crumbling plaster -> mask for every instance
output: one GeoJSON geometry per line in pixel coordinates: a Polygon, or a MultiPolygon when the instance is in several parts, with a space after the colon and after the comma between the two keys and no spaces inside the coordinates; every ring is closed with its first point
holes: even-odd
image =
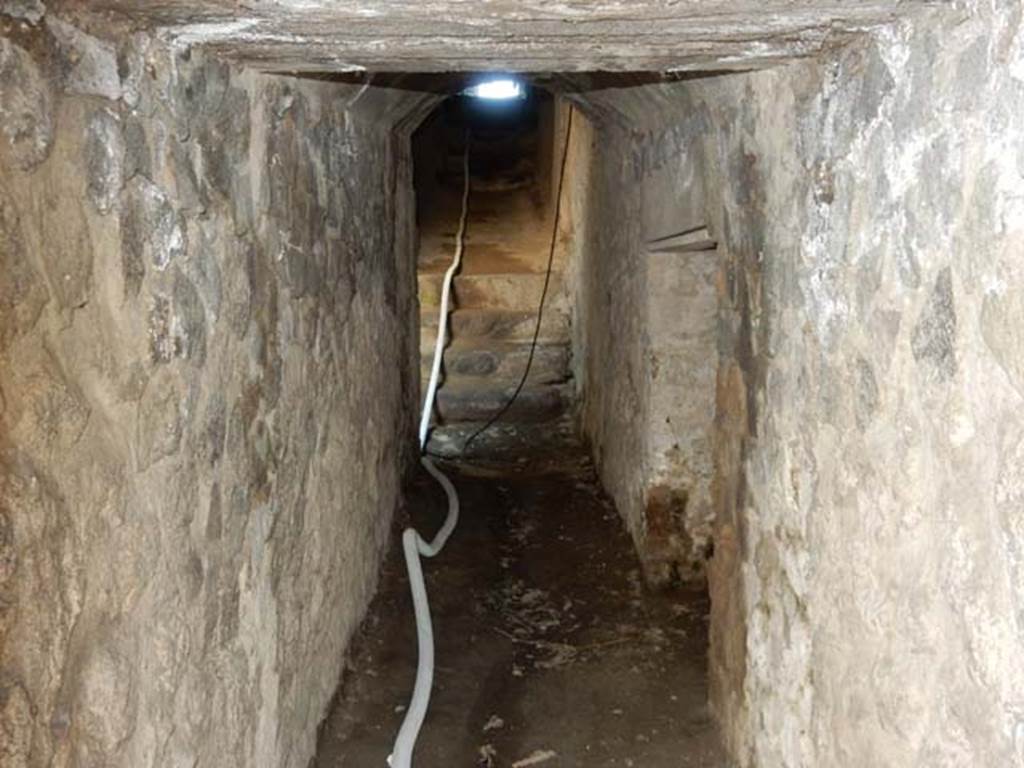
{"type": "Polygon", "coordinates": [[[587,93],[579,102],[568,172],[572,231],[569,248],[574,364],[582,426],[604,484],[614,498],[640,552],[649,584],[661,585],[702,578],[711,538],[713,515],[711,496],[718,304],[716,278],[722,262],[715,251],[657,252],[650,241],[704,224],[703,180],[686,157],[685,144],[658,123],[635,123],[631,129],[621,112],[627,100],[647,101],[651,93],[634,89],[628,92],[587,93]]]}
{"type": "Polygon", "coordinates": [[[317,726],[339,679],[344,650],[371,596],[410,451],[417,390],[416,311],[408,132],[428,97],[254,74],[113,25],[90,34],[31,3],[18,3],[0,15],[0,713],[0,764],[110,766],[186,765],[307,766],[317,726]]]}

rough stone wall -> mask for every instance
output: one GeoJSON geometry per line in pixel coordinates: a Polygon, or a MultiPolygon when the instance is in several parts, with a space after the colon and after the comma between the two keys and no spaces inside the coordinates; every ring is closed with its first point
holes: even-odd
{"type": "Polygon", "coordinates": [[[729,263],[723,288],[722,362],[719,371],[715,557],[711,571],[713,700],[731,750],[742,766],[1024,766],[1024,337],[1024,34],[1019,3],[978,4],[918,18],[872,35],[826,60],[762,73],[710,79],[681,87],[680,124],[703,150],[710,211],[729,263]]]}
{"type": "Polygon", "coordinates": [[[0,20],[0,765],[7,766],[305,766],[313,751],[316,726],[337,683],[345,646],[372,593],[411,440],[417,386],[411,204],[406,132],[388,132],[411,103],[373,90],[248,74],[110,27],[102,40],[47,14],[40,2],[5,4],[0,20]]]}
{"type": "MultiPolygon", "coordinates": [[[[678,133],[657,122],[609,120],[604,96],[592,95],[582,108],[592,119],[579,118],[568,170],[573,228],[569,278],[576,291],[573,305],[574,363],[582,408],[581,421],[604,483],[629,528],[643,560],[648,581],[659,585],[702,577],[712,521],[711,487],[718,300],[714,281],[721,267],[715,252],[655,253],[649,241],[703,224],[703,196],[699,176],[678,133]]],[[[623,107],[621,95],[606,97],[617,111],[623,107]]]]}

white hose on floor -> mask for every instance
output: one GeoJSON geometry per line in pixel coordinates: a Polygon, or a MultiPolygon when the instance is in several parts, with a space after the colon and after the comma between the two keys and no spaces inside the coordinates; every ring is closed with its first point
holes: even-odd
{"type": "MultiPolygon", "coordinates": [[[[459,512],[459,500],[453,484],[434,464],[430,457],[423,455],[420,463],[435,478],[445,491],[448,502],[448,512],[445,521],[433,540],[428,543],[411,527],[405,530],[402,538],[404,554],[409,577],[417,630],[418,662],[414,688],[408,709],[387,762],[393,768],[411,768],[413,749],[428,708],[434,669],[434,644],[429,606],[420,557],[433,557],[441,551],[457,524],[459,512]]],[[[448,310],[452,281],[461,264],[468,209],[469,183],[469,142],[468,137],[463,161],[464,185],[462,199],[462,208],[453,261],[445,274],[442,288],[439,322],[431,373],[424,401],[419,430],[419,443],[421,451],[425,450],[446,340],[448,320],[448,310]]]]}

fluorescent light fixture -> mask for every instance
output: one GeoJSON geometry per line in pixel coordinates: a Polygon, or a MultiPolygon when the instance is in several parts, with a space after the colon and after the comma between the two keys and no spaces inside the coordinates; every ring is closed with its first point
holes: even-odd
{"type": "Polygon", "coordinates": [[[507,100],[523,98],[524,95],[522,85],[519,81],[507,78],[483,81],[467,89],[464,94],[471,97],[489,100],[507,100]]]}

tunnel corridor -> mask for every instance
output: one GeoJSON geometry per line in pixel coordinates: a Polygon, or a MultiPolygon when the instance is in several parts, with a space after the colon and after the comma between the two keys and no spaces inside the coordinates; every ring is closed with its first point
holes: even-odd
{"type": "MultiPolygon", "coordinates": [[[[579,444],[530,462],[477,461],[460,467],[454,477],[467,513],[441,559],[429,567],[428,587],[437,638],[438,669],[429,713],[417,745],[416,764],[428,768],[446,766],[576,765],[717,768],[725,763],[707,709],[706,642],[707,594],[697,584],[671,593],[645,590],[640,565],[608,497],[602,492],[579,444]]],[[[384,764],[402,718],[415,668],[415,636],[406,576],[397,548],[385,563],[380,589],[354,647],[345,681],[320,733],[316,767],[384,764]]],[[[413,488],[409,502],[417,528],[431,531],[443,516],[442,497],[428,477],[413,488]]]]}
{"type": "MultiPolygon", "coordinates": [[[[443,103],[412,137],[420,246],[417,262],[421,318],[421,391],[426,390],[436,339],[442,278],[455,250],[468,167],[469,180],[462,266],[454,279],[450,334],[428,452],[449,459],[464,511],[459,527],[427,579],[438,658],[429,715],[416,750],[417,766],[469,765],[720,766],[724,759],[707,708],[707,590],[700,580],[657,593],[645,588],[642,567],[596,475],[575,424],[571,383],[570,294],[565,284],[570,232],[554,200],[566,193],[571,120],[556,137],[556,105],[550,94],[527,87],[523,98],[495,103],[458,95],[443,103]]],[[[351,671],[322,730],[316,766],[383,763],[403,715],[415,664],[408,650],[416,646],[407,576],[394,548],[350,663],[351,671]]],[[[435,531],[446,509],[434,482],[424,475],[406,497],[416,529],[435,531]]]]}
{"type": "Polygon", "coordinates": [[[437,0],[0,0],[0,767],[316,768],[384,766],[426,690],[431,696],[411,763],[415,768],[605,766],[724,768],[1024,767],[1024,20],[1021,0],[701,0],[437,0]],[[432,547],[455,509],[438,472],[450,477],[463,506],[446,547],[432,547]],[[443,277],[457,251],[463,256],[441,335],[443,277]],[[494,102],[469,90],[512,80],[522,93],[494,102]],[[418,585],[414,563],[422,568],[433,617],[414,613],[418,585]],[[436,340],[443,343],[437,399],[428,397],[436,340]],[[426,627],[434,629],[433,676],[422,676],[426,627]],[[425,399],[430,430],[417,432],[425,399]]]}

